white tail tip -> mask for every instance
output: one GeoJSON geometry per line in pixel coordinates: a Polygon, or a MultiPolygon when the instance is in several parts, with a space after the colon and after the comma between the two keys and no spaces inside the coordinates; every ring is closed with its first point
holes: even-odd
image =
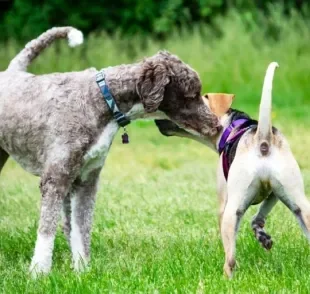
{"type": "Polygon", "coordinates": [[[280,65],[276,62],[271,62],[269,65],[269,67],[276,68],[280,67],[278,66],[280,65]]]}
{"type": "Polygon", "coordinates": [[[78,30],[73,28],[68,34],[68,42],[70,47],[74,47],[82,44],[83,42],[83,34],[82,32],[78,30]]]}

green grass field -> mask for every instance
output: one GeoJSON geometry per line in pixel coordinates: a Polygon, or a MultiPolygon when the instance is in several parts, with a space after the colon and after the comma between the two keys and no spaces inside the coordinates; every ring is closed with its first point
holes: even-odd
{"type": "MultiPolygon", "coordinates": [[[[224,256],[217,223],[217,199],[215,191],[215,172],[218,155],[207,148],[195,142],[178,138],[166,138],[160,135],[153,122],[134,122],[129,128],[131,143],[125,146],[120,143],[120,133],[116,137],[101,177],[93,228],[91,269],[86,273],[77,276],[71,269],[69,248],[60,230],[56,237],[52,274],[38,280],[32,280],[27,272],[35,243],[40,204],[39,179],[28,174],[12,161],[6,165],[0,179],[0,293],[7,293],[310,293],[310,247],[293,216],[282,204],[278,204],[267,220],[266,229],[273,237],[274,245],[271,252],[264,251],[256,241],[250,227],[250,219],[258,207],[251,207],[241,225],[237,243],[237,268],[233,280],[227,282],[222,271],[224,256]]],[[[203,81],[204,91],[224,91],[236,93],[236,100],[234,106],[251,114],[256,118],[265,68],[270,61],[279,61],[280,67],[275,76],[273,122],[289,139],[293,151],[301,167],[305,182],[306,192],[310,190],[309,126],[310,92],[309,40],[310,29],[307,23],[296,16],[289,20],[274,12],[268,21],[273,22],[281,28],[277,41],[269,39],[264,33],[264,28],[242,23],[237,14],[221,20],[222,36],[218,38],[206,27],[201,34],[196,28],[192,33],[173,34],[169,40],[162,44],[149,40],[145,49],[135,48],[142,40],[123,40],[119,37],[91,36],[82,48],[68,49],[65,43],[51,47],[34,64],[30,71],[38,73],[57,71],[81,70],[91,65],[99,68],[124,62],[130,62],[155,53],[160,48],[165,48],[178,55],[198,71],[203,81]]],[[[5,69],[10,59],[21,48],[12,41],[0,48],[0,69],[5,69]]]]}

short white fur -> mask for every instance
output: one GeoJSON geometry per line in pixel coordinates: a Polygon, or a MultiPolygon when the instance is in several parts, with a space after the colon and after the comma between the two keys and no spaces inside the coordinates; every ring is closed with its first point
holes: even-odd
{"type": "Polygon", "coordinates": [[[105,161],[107,155],[114,137],[117,132],[119,127],[116,121],[111,121],[104,129],[98,140],[96,144],[92,146],[90,150],[86,154],[84,157],[84,165],[82,169],[81,176],[81,180],[86,180],[90,172],[91,172],[95,169],[100,168],[104,165],[105,161]]]}
{"type": "MultiPolygon", "coordinates": [[[[217,185],[218,195],[220,202],[219,218],[225,255],[224,273],[231,279],[235,263],[235,258],[236,236],[240,221],[245,212],[251,204],[262,202],[262,204],[252,223],[252,227],[258,240],[266,249],[270,249],[272,244],[264,231],[265,219],[273,207],[276,203],[278,199],[282,202],[293,212],[301,226],[306,236],[310,241],[310,203],[305,195],[303,179],[298,164],[291,151],[288,143],[284,137],[280,132],[272,133],[274,139],[270,141],[268,153],[263,153],[257,149],[258,141],[256,138],[257,133],[263,136],[271,132],[271,120],[270,116],[271,108],[271,95],[273,75],[278,64],[274,62],[269,65],[265,78],[258,125],[262,127],[254,136],[248,132],[241,137],[236,150],[235,157],[231,165],[228,176],[227,181],[224,176],[221,156],[218,168],[217,185]],[[264,235],[260,235],[263,231],[264,235]]],[[[221,121],[226,128],[229,115],[224,115],[221,121]]]]}

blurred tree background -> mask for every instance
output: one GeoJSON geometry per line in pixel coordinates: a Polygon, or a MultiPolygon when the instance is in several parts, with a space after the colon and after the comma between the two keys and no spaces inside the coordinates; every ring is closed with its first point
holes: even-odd
{"type": "Polygon", "coordinates": [[[235,92],[239,98],[235,103],[237,107],[240,103],[250,112],[256,113],[258,100],[252,98],[261,91],[262,75],[269,61],[277,60],[282,68],[278,73],[273,104],[275,108],[281,105],[281,112],[285,107],[290,115],[310,117],[304,103],[309,103],[310,83],[310,65],[309,61],[310,43],[310,0],[152,0],[100,0],[90,2],[86,0],[73,1],[69,0],[0,0],[0,71],[6,69],[9,62],[28,42],[53,26],[72,25],[83,31],[88,40],[78,48],[69,48],[65,40],[56,42],[31,64],[29,71],[36,74],[81,70],[91,66],[99,68],[138,61],[145,56],[150,56],[159,50],[165,49],[177,55],[185,62],[191,65],[198,72],[203,83],[203,91],[235,92]]]}
{"type": "Polygon", "coordinates": [[[204,23],[212,24],[213,16],[224,15],[233,9],[257,21],[261,12],[268,13],[269,4],[280,4],[283,8],[283,13],[289,15],[292,8],[299,11],[305,16],[309,16],[305,7],[309,0],[155,0],[99,0],[95,1],[81,0],[77,1],[67,0],[0,0],[0,39],[5,40],[12,38],[20,40],[27,40],[35,37],[51,27],[56,26],[72,25],[82,30],[85,34],[96,31],[105,31],[109,33],[119,32],[123,35],[132,36],[137,34],[142,35],[151,35],[157,38],[164,39],[173,28],[190,28],[194,25],[204,23]]]}

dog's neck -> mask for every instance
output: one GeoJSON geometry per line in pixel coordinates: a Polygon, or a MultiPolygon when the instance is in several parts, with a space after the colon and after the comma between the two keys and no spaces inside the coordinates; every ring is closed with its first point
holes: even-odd
{"type": "Polygon", "coordinates": [[[164,113],[159,111],[152,113],[146,113],[140,98],[137,92],[137,85],[141,72],[140,74],[141,63],[135,63],[137,64],[114,66],[116,67],[109,67],[104,69],[106,75],[106,79],[110,90],[119,108],[130,120],[143,119],[166,119],[167,117],[164,113]]]}
{"type": "Polygon", "coordinates": [[[138,81],[140,73],[140,64],[132,64],[130,65],[121,65],[112,67],[108,67],[104,69],[108,86],[114,98],[119,106],[122,112],[126,112],[132,107],[131,104],[133,105],[141,101],[137,93],[136,88],[138,81]],[[129,105],[128,109],[126,109],[126,105],[129,105]]]}

